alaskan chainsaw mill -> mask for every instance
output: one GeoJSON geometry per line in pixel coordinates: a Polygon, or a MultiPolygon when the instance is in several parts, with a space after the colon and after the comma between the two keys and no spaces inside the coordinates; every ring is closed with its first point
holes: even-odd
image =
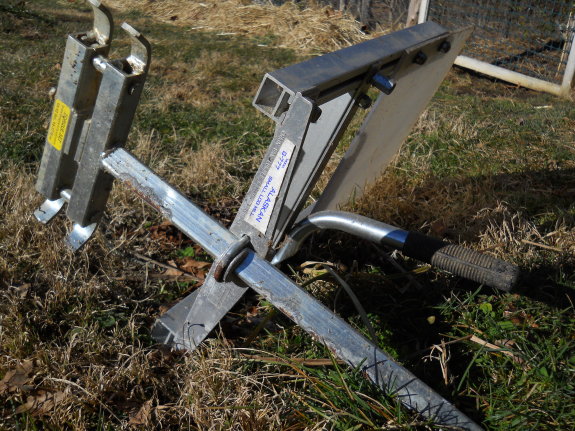
{"type": "Polygon", "coordinates": [[[276,123],[274,136],[229,231],[124,149],[151,61],[151,47],[145,37],[126,23],[121,27],[131,37],[131,52],[126,58],[108,59],[113,30],[112,14],[96,0],[88,0],[94,12],[94,28],[84,33],[72,34],[68,38],[36,189],[47,199],[34,214],[41,223],[49,223],[64,207],[73,227],[65,242],[76,251],[92,237],[103,215],[114,179],[135,192],[211,255],[215,260],[203,285],[159,317],[151,333],[157,342],[193,351],[248,289],[252,288],[352,367],[360,368],[371,381],[396,397],[402,404],[439,423],[471,430],[480,429],[474,422],[282,273],[277,266],[295,254],[309,235],[320,230],[335,229],[399,250],[404,254],[483,284],[509,291],[518,276],[518,268],[493,257],[351,213],[339,211],[352,197],[357,198],[379,175],[393,157],[444,78],[472,30],[451,32],[431,21],[265,74],[252,105],[276,123]],[[319,199],[306,207],[309,195],[358,109],[370,110],[319,199]],[[370,87],[379,90],[375,102],[367,94],[370,87]]]}

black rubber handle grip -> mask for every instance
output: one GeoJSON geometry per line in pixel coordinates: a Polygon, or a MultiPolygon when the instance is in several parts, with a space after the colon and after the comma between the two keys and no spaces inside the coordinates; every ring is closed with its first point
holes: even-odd
{"type": "Polygon", "coordinates": [[[406,255],[457,275],[501,290],[508,291],[515,285],[519,276],[519,267],[501,260],[458,245],[452,244],[414,232],[409,232],[404,244],[402,251],[406,255]]]}

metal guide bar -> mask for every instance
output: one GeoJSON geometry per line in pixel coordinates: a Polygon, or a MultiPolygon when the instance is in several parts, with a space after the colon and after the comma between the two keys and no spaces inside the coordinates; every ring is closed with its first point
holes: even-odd
{"type": "MultiPolygon", "coordinates": [[[[460,427],[469,430],[481,430],[478,426],[446,400],[397,363],[381,350],[265,260],[252,251],[248,251],[235,270],[235,274],[244,282],[266,298],[299,325],[351,366],[363,370],[374,383],[395,397],[404,405],[439,423],[460,427]]],[[[102,157],[102,165],[106,171],[127,185],[171,221],[187,235],[196,241],[216,258],[239,239],[199,208],[124,149],[115,149],[102,157]]],[[[182,346],[189,348],[189,344],[182,346]]]]}

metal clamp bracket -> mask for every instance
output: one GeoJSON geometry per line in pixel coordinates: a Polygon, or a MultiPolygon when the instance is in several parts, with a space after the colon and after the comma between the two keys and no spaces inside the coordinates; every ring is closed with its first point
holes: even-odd
{"type": "Polygon", "coordinates": [[[79,160],[71,196],[66,215],[75,223],[66,241],[72,249],[76,250],[84,245],[90,238],[104,212],[114,178],[104,172],[100,165],[102,154],[109,149],[123,146],[126,141],[144,85],[151,57],[151,48],[149,42],[136,30],[127,23],[123,23],[121,27],[131,38],[131,52],[127,57],[116,60],[108,60],[98,57],[94,59],[97,69],[101,70],[102,78],[92,117],[79,160]]]}
{"type": "Polygon", "coordinates": [[[213,266],[214,268],[213,273],[213,277],[217,282],[230,281],[230,277],[234,272],[234,271],[241,262],[247,255],[248,249],[247,249],[250,243],[250,236],[244,235],[238,240],[230,245],[224,253],[214,261],[213,266]]]}
{"type": "Polygon", "coordinates": [[[36,189],[47,198],[34,214],[41,223],[50,222],[68,202],[67,216],[73,221],[73,228],[67,239],[67,244],[74,250],[78,250],[91,238],[104,211],[113,179],[100,168],[100,156],[105,150],[123,145],[126,140],[147,74],[150,61],[150,44],[140,33],[124,22],[121,27],[131,38],[131,53],[125,58],[110,61],[107,57],[114,28],[112,17],[108,9],[96,0],[88,0],[93,12],[93,25],[91,30],[68,37],[61,73],[55,96],[54,108],[36,185],[36,189]]]}
{"type": "Polygon", "coordinates": [[[47,223],[61,210],[68,199],[61,200],[61,191],[72,188],[77,170],[78,159],[90,122],[101,82],[102,76],[92,64],[92,59],[108,55],[114,26],[111,14],[98,0],[88,0],[93,12],[93,25],[91,30],[69,35],[61,68],[50,125],[36,184],[36,189],[50,201],[53,201],[49,212],[39,211],[36,215],[41,222],[47,223]]]}

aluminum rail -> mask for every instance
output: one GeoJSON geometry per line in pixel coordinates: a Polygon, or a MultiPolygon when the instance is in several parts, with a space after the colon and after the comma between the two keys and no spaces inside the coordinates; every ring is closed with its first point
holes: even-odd
{"type": "Polygon", "coordinates": [[[520,274],[519,267],[488,255],[415,232],[412,232],[356,214],[340,211],[321,211],[311,215],[304,219],[289,233],[284,245],[276,254],[272,260],[272,264],[276,265],[296,254],[307,237],[316,232],[327,229],[332,229],[346,232],[381,245],[387,245],[402,251],[405,255],[433,265],[438,268],[446,270],[454,274],[501,290],[508,291],[516,284],[520,274]]]}
{"type": "MultiPolygon", "coordinates": [[[[479,426],[410,372],[398,364],[387,354],[363,336],[268,262],[249,250],[244,259],[235,269],[235,274],[244,282],[268,300],[311,335],[317,341],[324,344],[337,356],[353,367],[361,369],[371,381],[397,399],[406,407],[438,423],[472,431],[482,430],[479,426]]],[[[170,186],[126,150],[119,148],[103,154],[101,164],[106,171],[130,187],[192,239],[198,242],[208,253],[217,258],[239,239],[179,192],[170,186]]]]}

